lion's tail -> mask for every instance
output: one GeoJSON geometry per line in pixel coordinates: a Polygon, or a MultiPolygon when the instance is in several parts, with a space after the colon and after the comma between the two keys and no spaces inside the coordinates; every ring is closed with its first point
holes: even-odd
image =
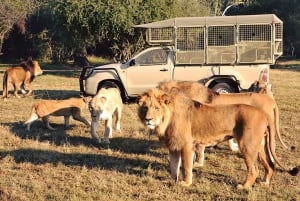
{"type": "Polygon", "coordinates": [[[30,130],[30,125],[40,117],[37,115],[36,108],[36,104],[34,104],[31,109],[30,117],[29,117],[27,121],[25,121],[23,125],[27,126],[27,130],[30,130]]]}
{"type": "Polygon", "coordinates": [[[298,174],[300,167],[298,166],[292,168],[288,168],[283,165],[278,158],[275,151],[275,131],[276,131],[275,127],[273,123],[269,123],[272,121],[269,119],[268,133],[267,142],[268,149],[271,156],[275,161],[278,165],[286,171],[293,176],[296,176],[298,174]]]}
{"type": "Polygon", "coordinates": [[[8,94],[8,75],[7,70],[4,74],[3,79],[3,98],[7,98],[8,94]]]}
{"type": "Polygon", "coordinates": [[[276,106],[274,109],[274,114],[275,124],[276,132],[280,142],[283,146],[284,147],[287,149],[292,150],[296,149],[295,148],[294,146],[288,147],[283,141],[281,137],[279,126],[279,110],[277,106],[277,103],[276,106]]]}

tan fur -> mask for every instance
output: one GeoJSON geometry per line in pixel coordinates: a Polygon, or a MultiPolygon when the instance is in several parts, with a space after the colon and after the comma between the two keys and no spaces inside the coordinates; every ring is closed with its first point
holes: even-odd
{"type": "Polygon", "coordinates": [[[274,96],[271,88],[272,88],[271,84],[261,81],[257,81],[254,83],[252,88],[253,88],[255,92],[268,95],[269,97],[274,99],[274,96]]]}
{"type": "Polygon", "coordinates": [[[8,68],[4,74],[3,81],[3,98],[7,98],[8,96],[8,83],[12,83],[14,90],[13,95],[19,98],[18,92],[21,88],[22,89],[22,93],[24,92],[26,96],[28,96],[32,94],[33,89],[31,83],[35,77],[36,76],[41,75],[43,72],[40,67],[38,62],[36,61],[26,61],[28,62],[24,62],[17,66],[8,68]],[[28,92],[26,93],[25,89],[28,89],[28,92]]]}
{"type": "MultiPolygon", "coordinates": [[[[183,92],[189,97],[202,103],[206,103],[211,105],[244,104],[253,106],[263,110],[270,116],[272,121],[275,123],[276,131],[278,137],[282,145],[286,148],[288,148],[284,143],[281,137],[279,129],[279,110],[275,100],[268,95],[264,94],[252,93],[241,93],[223,94],[219,94],[199,83],[190,81],[173,81],[169,82],[164,82],[159,84],[158,88],[169,92],[173,90],[178,90],[183,92]]],[[[203,166],[204,160],[204,149],[199,149],[197,152],[196,163],[195,161],[195,166],[203,166]]],[[[232,141],[230,141],[230,145],[232,146],[232,141]]]]}
{"type": "Polygon", "coordinates": [[[274,158],[277,163],[284,168],[280,163],[275,153],[274,123],[265,112],[249,105],[237,104],[213,106],[205,105],[191,99],[181,92],[167,92],[157,89],[152,89],[141,96],[138,100],[139,107],[138,110],[138,115],[143,124],[156,132],[160,140],[165,144],[169,151],[171,174],[172,178],[177,179],[179,167],[180,159],[182,159],[183,168],[183,185],[188,185],[192,184],[192,179],[193,153],[196,145],[201,146],[210,146],[231,138],[235,138],[238,143],[247,167],[247,174],[245,182],[241,185],[238,185],[239,188],[250,188],[259,174],[257,163],[259,160],[265,169],[264,183],[268,184],[272,176],[274,168],[271,158],[274,158]],[[265,132],[270,133],[265,138],[265,132]]]}
{"type": "Polygon", "coordinates": [[[90,126],[90,122],[83,117],[81,115],[81,111],[87,104],[91,99],[91,97],[88,97],[84,98],[71,98],[64,100],[41,100],[34,104],[33,104],[30,116],[26,122],[25,121],[24,125],[27,125],[27,130],[30,130],[30,125],[36,120],[40,118],[42,118],[43,121],[48,129],[52,130],[56,130],[54,128],[50,126],[49,121],[49,117],[52,116],[64,116],[64,121],[65,127],[69,127],[69,120],[70,116],[72,116],[74,120],[80,121],[88,126],[90,126]]]}
{"type": "Polygon", "coordinates": [[[104,119],[105,123],[105,129],[103,134],[104,136],[104,141],[109,144],[109,138],[112,138],[112,128],[113,118],[115,117],[116,123],[115,121],[116,125],[115,127],[118,132],[121,132],[121,127],[120,125],[122,109],[123,105],[119,90],[116,88],[103,88],[98,91],[98,92],[93,98],[89,106],[92,118],[91,132],[92,136],[96,141],[100,143],[101,141],[97,133],[97,130],[99,126],[99,121],[104,119]]]}

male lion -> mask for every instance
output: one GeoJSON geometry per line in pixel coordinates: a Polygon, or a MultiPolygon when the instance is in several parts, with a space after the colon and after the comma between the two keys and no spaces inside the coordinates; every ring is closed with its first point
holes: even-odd
{"type": "Polygon", "coordinates": [[[38,62],[34,60],[29,60],[27,61],[22,63],[16,66],[8,68],[4,74],[3,81],[3,98],[7,98],[8,96],[8,83],[12,83],[14,90],[14,96],[18,97],[19,98],[18,92],[21,86],[22,89],[22,93],[26,93],[26,96],[31,95],[33,90],[31,84],[32,81],[34,80],[35,76],[41,75],[43,72],[40,67],[38,62]],[[26,87],[28,90],[28,92],[25,91],[26,87]]]}
{"type": "Polygon", "coordinates": [[[65,127],[69,127],[69,120],[70,116],[72,116],[74,120],[80,121],[88,126],[90,126],[90,122],[83,117],[81,115],[81,111],[87,104],[91,99],[91,97],[87,97],[83,98],[71,98],[64,100],[41,100],[34,104],[33,105],[31,111],[30,117],[28,119],[23,125],[27,125],[27,130],[30,130],[30,127],[33,122],[41,117],[47,128],[51,130],[55,130],[49,123],[49,117],[52,116],[64,116],[64,123],[65,127]]]}
{"type": "Polygon", "coordinates": [[[298,167],[288,170],[280,163],[275,153],[275,141],[273,132],[275,132],[274,123],[266,113],[252,106],[239,104],[212,106],[202,104],[189,98],[184,94],[180,92],[167,92],[157,89],[152,89],[142,95],[138,100],[139,107],[138,110],[138,115],[143,124],[149,128],[155,131],[159,138],[167,147],[169,151],[171,174],[172,178],[177,180],[179,168],[180,159],[182,159],[183,168],[183,179],[182,184],[187,186],[192,184],[192,178],[193,154],[196,144],[200,146],[209,146],[233,138],[237,141],[246,164],[247,168],[247,175],[244,183],[238,185],[238,188],[251,188],[256,179],[259,174],[259,170],[257,166],[257,160],[263,165],[265,172],[263,183],[269,184],[271,178],[274,170],[274,164],[272,159],[292,175],[298,174],[298,167]],[[266,132],[271,134],[265,135],[266,132]]]}
{"type": "MultiPolygon", "coordinates": [[[[169,92],[175,89],[180,91],[186,94],[190,98],[200,102],[212,105],[235,104],[243,104],[250,105],[263,110],[270,116],[275,125],[277,135],[281,143],[284,147],[288,149],[281,137],[279,129],[279,110],[274,98],[270,97],[271,96],[266,94],[252,93],[243,93],[221,94],[217,93],[201,84],[197,82],[189,81],[171,81],[167,82],[163,82],[158,85],[158,88],[163,90],[169,92]]],[[[197,155],[195,163],[195,166],[204,166],[204,147],[201,145],[197,151],[197,155]]],[[[233,140],[230,140],[229,143],[231,150],[237,151],[239,147],[234,144],[233,140]]]]}
{"type": "Polygon", "coordinates": [[[97,133],[97,130],[99,126],[99,121],[101,120],[105,120],[104,141],[104,142],[109,143],[109,138],[112,138],[112,128],[113,118],[115,115],[116,125],[116,130],[121,133],[121,127],[120,125],[122,109],[123,105],[119,90],[116,88],[101,88],[98,92],[93,98],[89,105],[89,107],[92,119],[91,130],[91,134],[94,139],[98,142],[100,143],[101,141],[97,133]]]}

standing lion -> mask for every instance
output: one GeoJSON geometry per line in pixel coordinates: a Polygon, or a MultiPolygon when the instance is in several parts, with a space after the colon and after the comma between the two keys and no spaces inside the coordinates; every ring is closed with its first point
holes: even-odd
{"type": "Polygon", "coordinates": [[[99,121],[104,119],[105,123],[105,127],[103,135],[104,135],[104,142],[109,143],[109,138],[112,138],[112,131],[114,116],[115,118],[115,127],[118,132],[121,132],[121,117],[123,105],[119,89],[115,88],[111,87],[113,88],[101,88],[95,96],[94,96],[89,105],[89,107],[92,119],[91,128],[91,134],[94,140],[95,139],[98,143],[102,142],[97,133],[97,130],[99,126],[99,121]]]}
{"type": "MultiPolygon", "coordinates": [[[[182,92],[190,98],[197,101],[215,106],[216,105],[243,104],[250,105],[260,109],[267,113],[270,117],[274,124],[276,129],[276,133],[282,145],[286,148],[289,148],[283,141],[280,134],[279,127],[279,110],[277,105],[273,97],[268,94],[260,93],[250,93],[252,92],[244,93],[220,94],[216,92],[197,82],[189,81],[171,81],[167,82],[163,82],[159,84],[158,88],[164,91],[169,92],[176,90],[182,92]]],[[[204,162],[204,148],[202,145],[197,151],[197,155],[195,163],[195,166],[203,166],[204,162]]],[[[229,143],[231,150],[238,151],[238,146],[230,139],[229,143]]]]}
{"type": "Polygon", "coordinates": [[[138,100],[138,115],[142,123],[157,134],[161,142],[163,142],[169,151],[171,175],[173,179],[177,180],[179,169],[180,159],[182,160],[183,180],[181,184],[188,187],[192,182],[193,154],[195,150],[195,145],[204,146],[210,146],[234,138],[237,142],[247,167],[247,174],[244,182],[238,185],[238,188],[247,189],[251,188],[259,174],[257,162],[261,163],[265,170],[265,174],[262,183],[269,185],[275,166],[275,162],[291,175],[295,175],[300,171],[298,167],[288,169],[281,164],[275,153],[275,128],[274,121],[263,111],[255,107],[243,104],[237,104],[213,106],[202,104],[191,99],[179,91],[167,92],[157,89],[153,89],[144,93],[138,100]]]}
{"type": "Polygon", "coordinates": [[[18,97],[19,98],[18,92],[21,88],[22,89],[22,93],[24,92],[26,96],[27,96],[31,95],[33,90],[32,87],[31,83],[34,79],[37,76],[42,74],[43,72],[37,60],[29,60],[27,61],[22,63],[16,66],[8,68],[4,74],[3,81],[3,97],[4,99],[8,97],[8,84],[11,83],[14,89],[14,93],[13,91],[14,96],[18,97]],[[28,89],[28,92],[26,93],[25,89],[28,89]]]}

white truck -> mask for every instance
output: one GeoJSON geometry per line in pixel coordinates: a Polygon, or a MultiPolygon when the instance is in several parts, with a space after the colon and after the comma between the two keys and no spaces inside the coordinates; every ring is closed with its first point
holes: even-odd
{"type": "Polygon", "coordinates": [[[250,90],[254,82],[259,81],[269,82],[269,73],[270,65],[274,64],[278,58],[282,55],[282,45],[283,24],[281,20],[273,14],[266,14],[262,15],[225,16],[207,17],[189,17],[175,18],[146,24],[136,25],[135,28],[141,28],[146,30],[145,34],[146,40],[151,47],[145,49],[126,62],[93,67],[84,67],[80,76],[80,91],[84,96],[95,95],[100,88],[112,86],[119,88],[123,101],[134,98],[150,88],[156,87],[159,82],[173,80],[185,80],[196,81],[202,83],[206,86],[221,93],[226,93],[246,91],[250,90]]]}

